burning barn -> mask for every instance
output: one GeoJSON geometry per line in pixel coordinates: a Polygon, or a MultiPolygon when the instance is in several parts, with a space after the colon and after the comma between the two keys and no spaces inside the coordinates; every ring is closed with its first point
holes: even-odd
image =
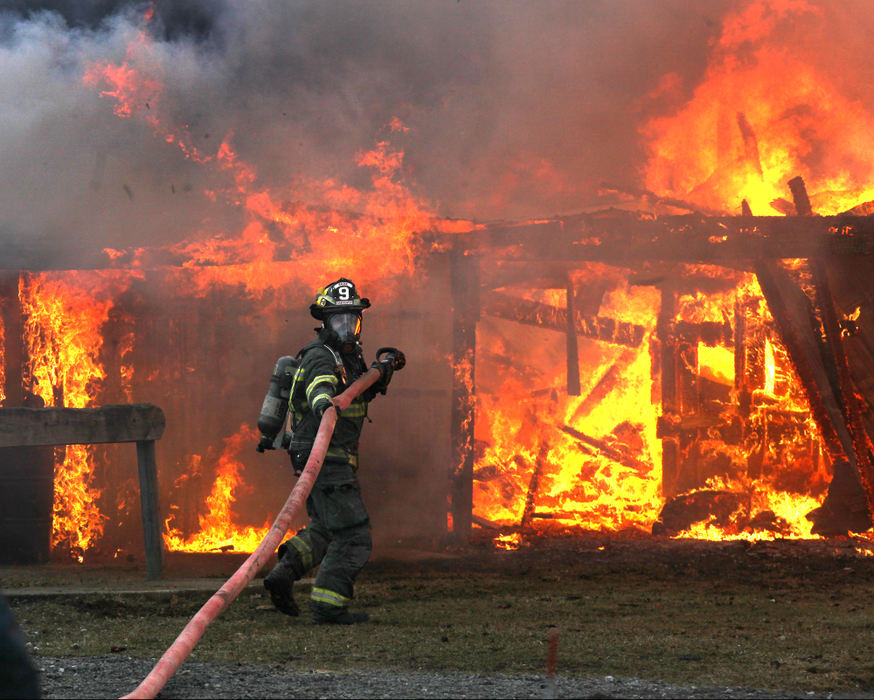
{"type": "MultiPolygon", "coordinates": [[[[21,206],[0,231],[0,399],[3,407],[87,408],[149,402],[163,410],[167,427],[155,446],[163,544],[170,552],[250,551],[264,534],[292,478],[283,455],[255,453],[258,408],[276,357],[293,353],[311,339],[311,294],[329,279],[348,275],[374,303],[365,316],[365,353],[387,343],[404,349],[409,366],[373,406],[362,447],[363,483],[379,543],[489,541],[509,548],[530,537],[595,532],[715,538],[812,537],[869,530],[874,493],[871,451],[872,356],[867,338],[874,168],[865,147],[874,119],[826,57],[809,50],[826,26],[848,27],[843,10],[815,5],[712,4],[721,21],[700,22],[696,69],[616,59],[638,88],[631,97],[590,78],[611,40],[580,42],[562,18],[463,7],[451,77],[428,88],[419,79],[445,49],[410,45],[411,64],[384,53],[402,27],[452,26],[439,9],[366,10],[343,47],[335,45],[336,18],[328,4],[263,14],[264,6],[191,2],[200,21],[188,25],[163,3],[117,12],[75,32],[53,13],[11,21],[4,45],[24,75],[35,65],[52,80],[19,121],[5,149],[27,177],[6,173],[0,183],[21,206]],[[295,28],[300,24],[350,60],[313,62],[295,28]],[[362,74],[387,76],[384,88],[410,77],[417,77],[390,110],[362,74]],[[586,84],[587,108],[550,78],[561,67],[586,84]],[[38,170],[30,143],[54,143],[61,167],[38,170]],[[555,47],[525,43],[532,23],[558,37],[555,47]],[[495,56],[481,54],[480,30],[497,32],[495,56]],[[485,106],[494,119],[462,124],[458,116],[485,106]],[[544,96],[525,113],[517,83],[544,96]],[[324,100],[323,82],[348,99],[324,100]],[[31,179],[50,183],[33,202],[31,179]],[[499,119],[523,111],[515,129],[499,119]],[[281,89],[260,79],[278,71],[281,89]]],[[[2,448],[4,552],[17,560],[137,558],[142,548],[136,457],[122,445],[2,448]]],[[[615,3],[569,3],[563,11],[594,37],[616,25],[615,3]]],[[[676,36],[674,21],[653,11],[652,23],[676,36]]]]}
{"type": "MultiPolygon", "coordinates": [[[[642,216],[634,212],[607,211],[557,219],[475,228],[467,233],[434,233],[424,269],[429,293],[412,283],[401,294],[408,302],[379,310],[378,290],[365,337],[389,337],[408,349],[412,368],[371,415],[384,430],[372,430],[364,449],[375,516],[391,522],[394,541],[462,542],[485,537],[509,547],[527,535],[597,532],[628,532],[707,537],[805,537],[867,530],[870,464],[867,429],[864,263],[874,237],[869,217],[642,216]]],[[[152,399],[165,410],[169,427],[158,448],[165,545],[173,551],[248,551],[270,525],[271,505],[265,495],[290,482],[287,463],[255,454],[257,407],[276,349],[306,342],[289,327],[306,327],[307,297],[287,263],[272,262],[252,268],[275,283],[252,294],[238,266],[6,272],[3,369],[5,405],[90,406],[152,399]]],[[[51,547],[76,557],[130,555],[139,541],[138,486],[132,458],[110,447],[69,446],[55,450],[51,547]]],[[[45,490],[39,515],[6,531],[34,528],[29,553],[49,551],[45,490]]]]}

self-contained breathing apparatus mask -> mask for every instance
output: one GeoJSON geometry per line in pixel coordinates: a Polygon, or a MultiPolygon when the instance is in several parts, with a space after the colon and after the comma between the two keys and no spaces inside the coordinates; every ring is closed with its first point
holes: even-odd
{"type": "Polygon", "coordinates": [[[354,350],[359,340],[362,324],[361,312],[342,312],[328,315],[323,322],[330,340],[335,340],[337,349],[347,353],[354,350]]]}

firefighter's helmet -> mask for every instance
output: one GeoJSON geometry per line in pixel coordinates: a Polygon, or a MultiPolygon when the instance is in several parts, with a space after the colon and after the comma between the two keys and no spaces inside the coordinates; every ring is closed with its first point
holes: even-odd
{"type": "Polygon", "coordinates": [[[314,303],[310,305],[310,311],[312,316],[317,319],[323,321],[329,316],[336,313],[360,312],[370,307],[369,299],[360,297],[353,282],[345,278],[341,278],[319,290],[314,303]]]}

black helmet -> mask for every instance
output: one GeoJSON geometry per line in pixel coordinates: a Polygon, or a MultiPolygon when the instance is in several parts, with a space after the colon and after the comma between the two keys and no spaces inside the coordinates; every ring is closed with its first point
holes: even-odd
{"type": "Polygon", "coordinates": [[[341,278],[319,290],[314,303],[310,305],[311,316],[319,320],[324,321],[326,317],[334,313],[355,312],[359,313],[363,310],[370,307],[369,299],[360,297],[353,282],[345,278],[341,278]]]}

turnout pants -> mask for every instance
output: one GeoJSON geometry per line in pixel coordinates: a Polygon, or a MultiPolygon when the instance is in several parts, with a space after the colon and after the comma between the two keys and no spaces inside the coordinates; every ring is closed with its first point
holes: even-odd
{"type": "Polygon", "coordinates": [[[293,580],[298,580],[315,567],[320,567],[310,596],[313,602],[344,608],[352,601],[355,578],[368,560],[372,550],[372,544],[369,517],[362,500],[358,481],[352,465],[348,463],[334,463],[326,461],[306,503],[309,523],[279,548],[280,560],[276,567],[285,569],[293,580]]]}

